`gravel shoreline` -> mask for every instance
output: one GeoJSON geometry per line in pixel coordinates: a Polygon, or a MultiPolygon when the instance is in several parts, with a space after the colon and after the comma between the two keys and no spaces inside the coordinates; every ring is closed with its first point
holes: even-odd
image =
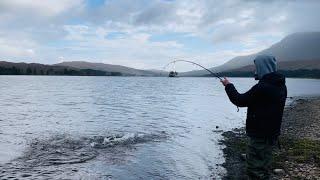
{"type": "MultiPolygon", "coordinates": [[[[280,139],[281,149],[275,147],[274,156],[272,179],[313,179],[320,180],[320,101],[320,97],[315,97],[313,98],[295,98],[289,106],[286,106],[284,113],[282,127],[282,133],[279,139],[280,139]]],[[[239,128],[232,131],[223,132],[223,140],[220,141],[225,147],[223,151],[226,161],[222,166],[227,169],[227,173],[222,179],[246,179],[245,172],[245,156],[247,141],[244,128],[239,128]]]]}

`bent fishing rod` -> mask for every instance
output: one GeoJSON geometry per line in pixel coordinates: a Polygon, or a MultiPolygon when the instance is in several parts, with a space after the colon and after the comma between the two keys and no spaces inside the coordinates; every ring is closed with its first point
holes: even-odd
{"type": "Polygon", "coordinates": [[[192,64],[200,67],[207,71],[212,75],[220,80],[222,80],[222,79],[218,74],[213,72],[207,68],[195,62],[187,60],[183,60],[179,59],[181,60],[175,60],[167,64],[164,68],[164,69],[170,65],[171,64],[173,64],[177,62],[185,62],[190,63],[192,64]]]}
{"type": "MultiPolygon", "coordinates": [[[[165,65],[163,69],[167,68],[170,64],[175,64],[177,62],[185,62],[190,63],[194,65],[198,66],[209,72],[210,74],[217,78],[221,81],[222,81],[222,78],[217,74],[219,73],[215,73],[210,70],[209,69],[205,67],[200,64],[196,63],[192,61],[187,60],[183,60],[179,59],[181,60],[175,60],[171,62],[169,62],[166,66],[165,65]]],[[[239,112],[239,108],[237,105],[237,112],[239,112]]]]}

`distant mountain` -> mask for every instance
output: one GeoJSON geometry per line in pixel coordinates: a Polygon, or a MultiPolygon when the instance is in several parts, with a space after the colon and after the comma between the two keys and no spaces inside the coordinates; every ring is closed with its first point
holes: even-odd
{"type": "Polygon", "coordinates": [[[162,70],[152,69],[148,69],[145,71],[150,71],[159,75],[160,76],[166,76],[170,73],[169,72],[162,70]]]}
{"type": "Polygon", "coordinates": [[[121,76],[121,73],[117,72],[108,72],[90,69],[79,69],[71,67],[59,66],[51,65],[47,65],[36,63],[17,63],[2,61],[0,61],[0,75],[63,75],[84,76],[121,76]]]}
{"type": "Polygon", "coordinates": [[[94,63],[82,61],[72,61],[68,62],[64,62],[57,64],[54,65],[59,66],[63,66],[76,68],[81,69],[90,69],[102,71],[111,72],[119,72],[123,75],[128,76],[158,76],[160,75],[158,71],[152,70],[142,70],[131,68],[124,66],[119,65],[115,65],[100,63],[94,63]]]}
{"type": "MultiPolygon", "coordinates": [[[[297,70],[302,69],[307,70],[311,70],[315,69],[320,70],[320,61],[318,60],[297,60],[295,61],[283,61],[278,63],[278,69],[283,70],[297,70]]],[[[253,72],[255,69],[254,65],[249,65],[238,68],[229,70],[232,72],[253,72]]]]}
{"type": "MultiPolygon", "coordinates": [[[[298,33],[292,34],[286,37],[279,42],[264,50],[257,53],[246,56],[235,57],[221,66],[211,68],[209,69],[215,72],[225,73],[236,72],[241,72],[240,74],[252,72],[254,68],[253,63],[253,59],[259,54],[272,54],[277,58],[280,70],[291,71],[295,71],[294,77],[296,77],[296,72],[301,76],[301,72],[307,72],[299,70],[307,70],[311,75],[307,77],[312,77],[315,72],[314,70],[320,70],[320,32],[305,32],[303,33],[298,33]]],[[[119,65],[115,65],[100,63],[94,63],[82,61],[78,61],[64,62],[52,65],[47,65],[35,63],[13,63],[4,61],[0,61],[0,74],[45,75],[84,75],[120,76],[167,76],[168,72],[157,70],[141,70],[119,65]]],[[[208,75],[207,71],[200,70],[198,71],[194,71],[179,73],[179,76],[206,76],[208,75]]]]}
{"type": "MultiPolygon", "coordinates": [[[[253,65],[253,60],[257,55],[262,54],[271,54],[276,57],[277,61],[284,67],[288,70],[294,70],[290,68],[297,69],[297,67],[301,68],[305,68],[304,66],[305,62],[308,69],[312,68],[319,69],[320,59],[320,32],[303,32],[301,33],[296,33],[289,35],[283,39],[279,42],[264,50],[254,54],[246,56],[239,56],[232,59],[220,66],[216,67],[210,69],[216,72],[225,72],[235,70],[242,67],[253,65]],[[288,63],[282,63],[286,61],[288,63]]],[[[193,71],[182,73],[181,74],[185,76],[202,76],[208,73],[205,71],[202,70],[198,71],[193,71]]],[[[280,69],[282,68],[280,64],[280,69]]]]}
{"type": "Polygon", "coordinates": [[[123,66],[118,65],[114,65],[99,63],[95,63],[80,61],[65,62],[57,64],[52,65],[48,65],[36,63],[16,63],[4,61],[0,61],[0,75],[68,75],[91,76],[167,76],[167,72],[159,70],[140,70],[123,66]]]}

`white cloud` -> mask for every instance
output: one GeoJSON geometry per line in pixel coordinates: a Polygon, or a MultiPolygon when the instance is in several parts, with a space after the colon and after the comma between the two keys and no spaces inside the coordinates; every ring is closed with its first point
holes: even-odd
{"type": "Polygon", "coordinates": [[[282,0],[278,1],[232,0],[221,1],[213,0],[187,0],[183,1],[143,0],[139,1],[123,0],[109,0],[99,7],[94,8],[88,6],[89,0],[1,0],[0,5],[0,57],[15,60],[24,60],[28,59],[44,63],[55,63],[62,60],[85,60],[105,62],[133,66],[139,68],[155,68],[160,66],[173,58],[189,58],[196,59],[208,66],[220,64],[235,56],[260,50],[269,46],[288,34],[299,31],[320,31],[320,24],[318,11],[320,7],[320,2],[315,0],[305,1],[291,1],[282,0]],[[212,46],[218,49],[190,51],[186,47],[190,46],[194,47],[192,40],[181,41],[172,37],[167,40],[156,41],[152,40],[153,35],[168,33],[184,34],[185,37],[200,39],[211,42],[212,46]],[[113,33],[122,33],[115,38],[107,38],[113,33]]]}
{"type": "Polygon", "coordinates": [[[41,18],[49,17],[58,16],[75,7],[80,7],[80,6],[83,2],[83,0],[58,0],[60,1],[54,0],[3,0],[0,2],[0,6],[1,14],[10,14],[14,12],[16,16],[23,15],[27,15],[27,16],[31,15],[34,16],[38,15],[41,18]]]}

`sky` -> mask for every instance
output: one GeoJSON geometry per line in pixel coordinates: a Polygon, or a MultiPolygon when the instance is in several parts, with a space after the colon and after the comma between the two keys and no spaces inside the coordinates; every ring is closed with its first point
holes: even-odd
{"type": "MultiPolygon", "coordinates": [[[[160,69],[169,62],[175,59],[185,59],[195,61],[209,67],[220,65],[234,57],[254,53],[264,49],[277,42],[287,35],[297,32],[320,31],[320,1],[314,0],[271,0],[265,1],[249,0],[118,0],[0,0],[0,60],[15,62],[31,62],[49,64],[53,64],[65,61],[81,61],[98,62],[122,65],[142,69],[160,69]]],[[[196,67],[184,64],[177,67],[183,70],[190,70],[196,67]]]]}

